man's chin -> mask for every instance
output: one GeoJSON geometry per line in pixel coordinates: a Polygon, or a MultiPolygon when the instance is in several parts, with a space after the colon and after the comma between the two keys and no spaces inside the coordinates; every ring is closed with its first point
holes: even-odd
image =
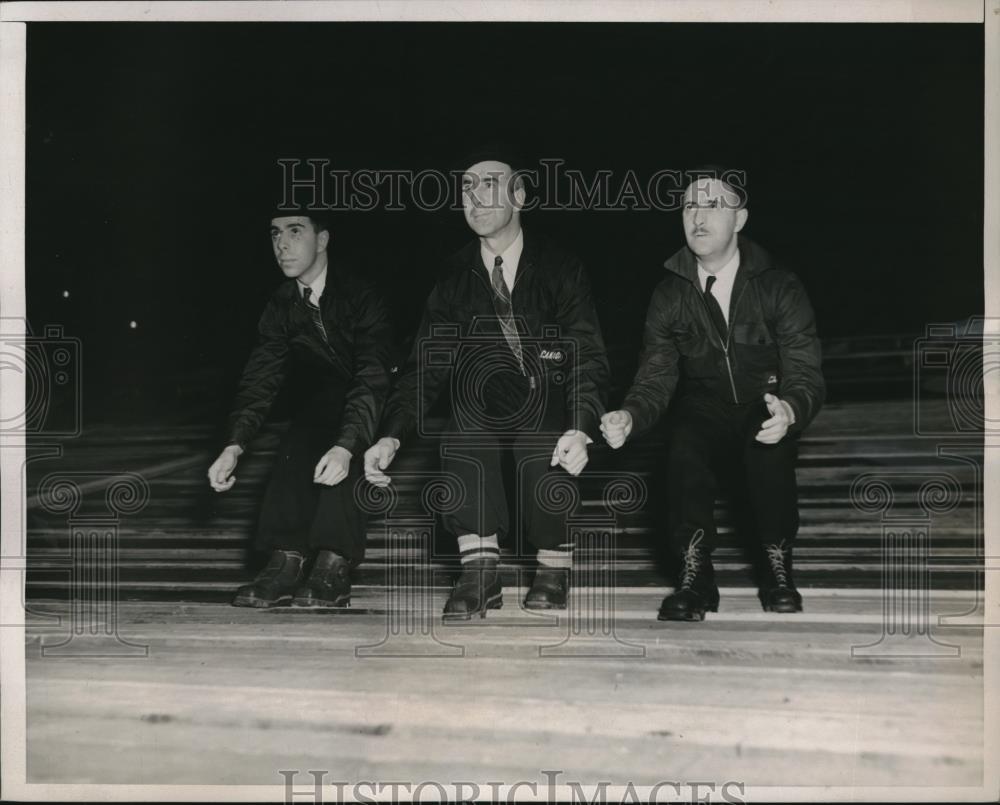
{"type": "Polygon", "coordinates": [[[477,236],[486,237],[492,234],[495,230],[495,228],[491,222],[483,221],[476,222],[467,220],[468,225],[477,236]]]}

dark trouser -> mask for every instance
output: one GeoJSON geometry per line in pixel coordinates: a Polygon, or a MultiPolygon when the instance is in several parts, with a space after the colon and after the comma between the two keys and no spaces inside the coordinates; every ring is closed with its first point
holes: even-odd
{"type": "Polygon", "coordinates": [[[672,550],[682,553],[696,531],[703,529],[702,547],[711,551],[717,543],[714,509],[719,471],[730,470],[736,481],[744,484],[753,524],[762,544],[781,543],[791,545],[795,538],[799,523],[795,470],[798,442],[796,435],[786,435],[778,444],[768,445],[755,441],[760,424],[771,417],[762,399],[737,406],[707,395],[681,397],[675,400],[669,414],[667,453],[667,490],[669,510],[668,527],[672,550]]]}
{"type": "Polygon", "coordinates": [[[350,560],[353,566],[360,563],[365,553],[367,517],[354,502],[354,486],[363,473],[363,456],[353,456],[348,476],[334,487],[313,482],[315,466],[324,453],[333,447],[339,432],[338,423],[331,420],[331,409],[338,420],[343,396],[334,392],[314,396],[291,424],[278,450],[271,478],[265,492],[259,519],[256,546],[258,550],[286,549],[307,553],[320,549],[330,549],[350,560]]]}
{"type": "MultiPolygon", "coordinates": [[[[493,417],[492,422],[517,421],[516,427],[472,427],[487,420],[484,415],[472,416],[468,410],[456,414],[449,423],[448,434],[442,438],[442,470],[460,477],[465,487],[465,495],[458,509],[444,516],[445,528],[456,536],[470,534],[503,536],[512,530],[508,515],[507,488],[513,492],[514,510],[522,528],[513,529],[519,536],[523,535],[535,548],[556,549],[568,540],[565,511],[560,511],[559,485],[575,485],[576,480],[559,467],[550,467],[551,456],[564,426],[564,395],[561,387],[554,384],[544,388],[544,395],[529,390],[524,379],[518,376],[505,379],[497,372],[486,385],[484,393],[486,414],[493,417]],[[513,477],[504,478],[503,457],[510,453],[514,460],[513,477]],[[522,419],[512,416],[512,412],[527,413],[522,419]]],[[[527,552],[527,545],[512,546],[520,553],[527,552]]],[[[463,398],[455,397],[452,406],[463,405],[463,398]]]]}

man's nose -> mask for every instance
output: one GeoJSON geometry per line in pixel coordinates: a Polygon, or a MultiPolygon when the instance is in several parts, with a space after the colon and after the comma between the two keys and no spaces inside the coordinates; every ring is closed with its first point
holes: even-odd
{"type": "Polygon", "coordinates": [[[704,213],[703,209],[699,207],[695,207],[693,216],[692,220],[696,227],[700,227],[704,220],[704,213]]]}

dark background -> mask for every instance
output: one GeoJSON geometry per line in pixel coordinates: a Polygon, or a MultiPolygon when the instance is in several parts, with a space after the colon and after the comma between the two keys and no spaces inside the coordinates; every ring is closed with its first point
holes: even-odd
{"type": "MultiPolygon", "coordinates": [[[[537,157],[561,158],[570,169],[647,173],[718,160],[747,171],[750,219],[745,232],[800,274],[813,299],[823,337],[922,332],[927,322],[956,320],[982,312],[983,34],[980,25],[600,24],[40,24],[29,24],[27,76],[27,293],[29,320],[36,334],[52,323],[82,342],[85,422],[218,421],[225,413],[266,298],[281,278],[270,253],[267,211],[282,191],[278,157],[329,158],[334,168],[445,168],[469,135],[514,134],[537,157]]],[[[684,244],[678,212],[543,212],[526,214],[526,226],[546,231],[586,259],[618,379],[629,379],[647,302],[665,258],[684,244]]],[[[403,341],[416,323],[437,262],[470,237],[459,212],[344,212],[334,218],[335,251],[353,255],[382,287],[403,341]]]]}

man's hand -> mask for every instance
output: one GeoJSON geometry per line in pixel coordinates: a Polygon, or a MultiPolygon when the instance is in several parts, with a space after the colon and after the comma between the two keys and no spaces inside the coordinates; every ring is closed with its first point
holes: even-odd
{"type": "Polygon", "coordinates": [[[391,437],[384,437],[380,439],[365,452],[364,460],[365,474],[366,479],[375,486],[384,487],[391,483],[391,478],[383,472],[392,462],[399,447],[399,441],[391,437]]]}
{"type": "Polygon", "coordinates": [[[313,481],[328,486],[335,486],[347,477],[352,456],[351,452],[340,446],[334,446],[322,456],[315,467],[313,481]]]}
{"type": "Polygon", "coordinates": [[[760,430],[756,436],[756,440],[765,444],[776,444],[785,436],[789,428],[794,422],[794,414],[790,404],[767,392],[763,397],[771,417],[762,422],[760,430]]]}
{"type": "Polygon", "coordinates": [[[208,478],[213,489],[217,492],[223,492],[229,490],[236,481],[236,477],[232,475],[237,465],[238,459],[244,450],[237,445],[230,445],[225,448],[208,470],[208,478]]]}
{"type": "Polygon", "coordinates": [[[570,430],[560,437],[554,449],[550,466],[559,465],[571,475],[576,476],[581,472],[588,462],[588,455],[587,446],[588,440],[586,434],[577,430],[570,430]]]}
{"type": "Polygon", "coordinates": [[[600,429],[608,445],[613,449],[618,449],[624,444],[632,431],[633,423],[631,414],[625,410],[618,410],[604,414],[601,419],[600,429]]]}

